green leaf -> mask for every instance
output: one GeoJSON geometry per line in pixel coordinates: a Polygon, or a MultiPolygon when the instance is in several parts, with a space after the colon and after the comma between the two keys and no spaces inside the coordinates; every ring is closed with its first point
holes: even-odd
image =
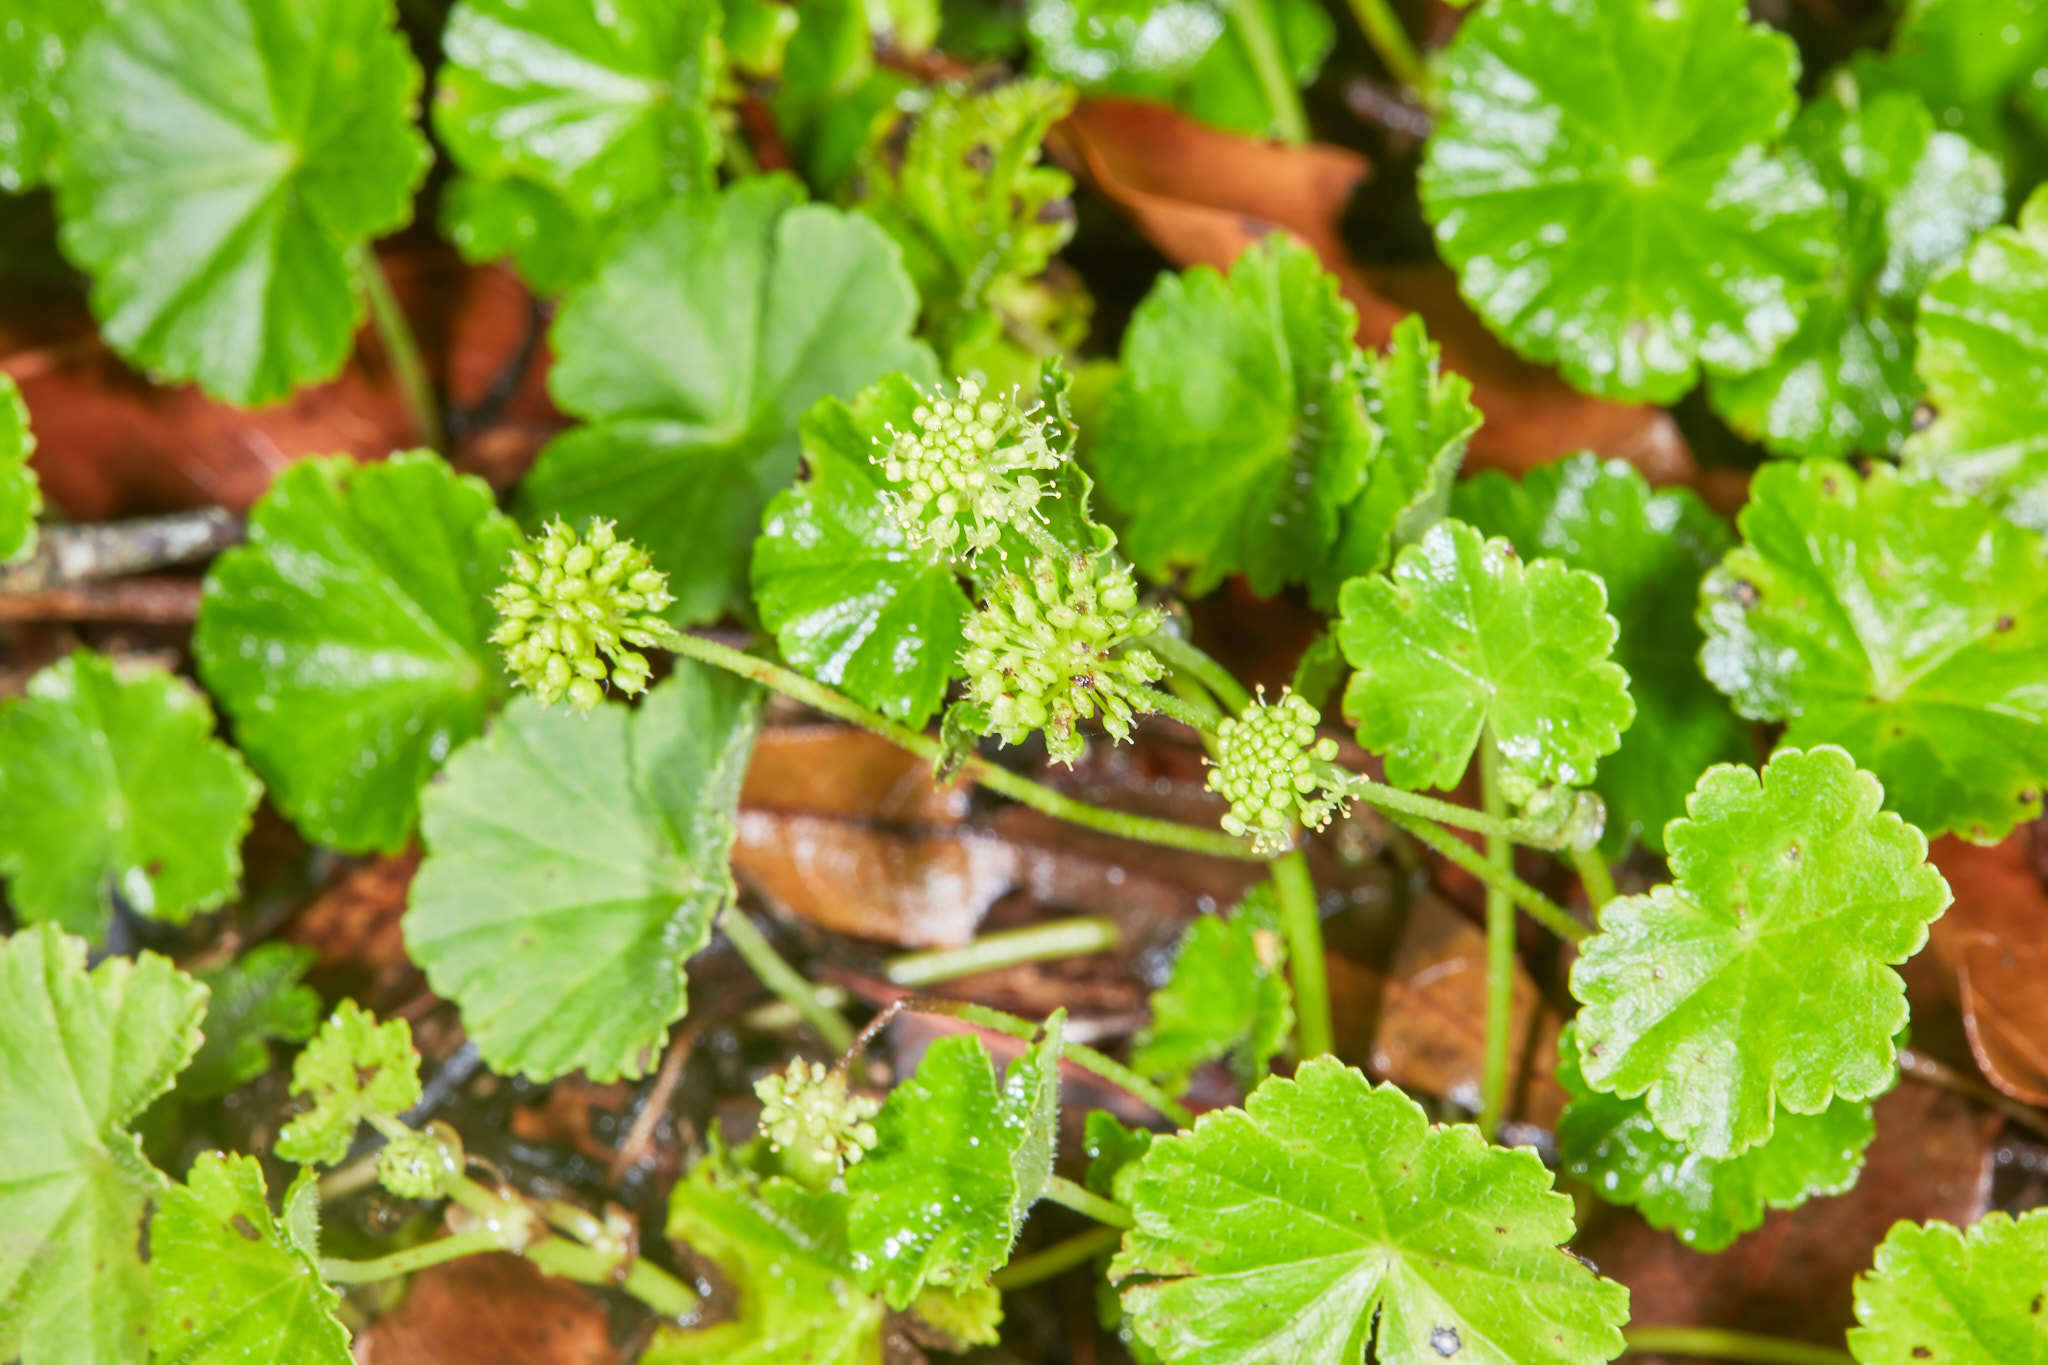
{"type": "Polygon", "coordinates": [[[1789,721],[1783,742],[1794,747],[1838,744],[1879,777],[1899,814],[1931,835],[1951,831],[1992,843],[2042,809],[2041,788],[2048,774],[2048,610],[2048,539],[2002,520],[1989,508],[1879,467],[1863,479],[1841,464],[1811,462],[1761,470],[1738,522],[1744,540],[1702,584],[1699,613],[1708,636],[1701,658],[1707,675],[1749,718],[1789,721]]]}
{"type": "Polygon", "coordinates": [[[753,556],[752,579],[757,610],[790,665],[901,721],[921,728],[941,705],[965,644],[962,626],[972,606],[956,579],[949,552],[933,540],[911,545],[885,501],[872,456],[886,445],[888,429],[909,430],[922,397],[905,377],[892,374],[862,393],[853,407],[827,397],[805,415],[801,427],[808,477],[770,502],[753,556]]]}
{"type": "Polygon", "coordinates": [[[1531,470],[1518,482],[1491,471],[1459,484],[1453,499],[1455,513],[1488,535],[1504,537],[1526,559],[1548,556],[1600,577],[1607,592],[1607,610],[1620,626],[1614,657],[1626,672],[1637,715],[1617,752],[1601,760],[1594,784],[1607,805],[1606,848],[1619,855],[1635,840],[1661,853],[1664,824],[1683,813],[1685,793],[1706,766],[1749,757],[1748,731],[1702,676],[1696,660],[1704,637],[1691,612],[1702,577],[1734,543],[1727,525],[1688,489],[1654,492],[1631,464],[1582,454],[1531,470]]]}
{"type": "Polygon", "coordinates": [[[282,1158],[303,1164],[338,1165],[345,1157],[361,1122],[395,1118],[420,1101],[419,1061],[406,1020],[393,1019],[380,1023],[352,1000],[344,999],[294,1064],[291,1094],[311,1100],[311,1108],[285,1124],[275,1149],[282,1158]]]}
{"type": "Polygon", "coordinates": [[[1716,375],[1709,390],[1715,407],[1737,431],[1762,441],[1777,454],[1811,457],[1893,451],[1906,435],[1921,389],[1914,371],[1913,319],[1918,295],[1934,272],[1959,255],[1978,230],[1996,221],[2003,211],[2003,178],[1997,161],[1955,134],[1936,131],[1931,117],[1915,97],[1902,92],[1878,95],[1851,107],[1832,97],[1809,104],[1791,130],[1789,145],[1808,160],[1827,192],[1834,220],[1835,260],[1809,297],[1799,329],[1769,364],[1747,375],[1716,375]]]}
{"type": "Polygon", "coordinates": [[[1924,945],[1928,926],[1952,899],[1940,873],[1926,861],[1927,839],[1882,805],[1880,783],[1838,748],[1778,749],[1762,771],[1722,764],[1703,773],[1688,803],[1689,815],[1666,829],[1674,882],[1608,903],[1571,973],[1572,992],[1586,1007],[1576,1019],[1582,1074],[1595,1089],[1624,1098],[1643,1096],[1656,1127],[1702,1157],[1733,1157],[1773,1136],[1775,1113],[1820,1114],[1834,1099],[1870,1100],[1896,1080],[1895,1036],[1908,1020],[1903,983],[1893,969],[1924,945]]]}
{"type": "MultiPolygon", "coordinates": [[[[335,1316],[340,1296],[322,1279],[316,1264],[317,1246],[298,1241],[289,1222],[281,1224],[269,1208],[261,1166],[254,1157],[202,1153],[183,1185],[174,1186],[150,1229],[151,1257],[157,1291],[152,1359],[162,1365],[238,1365],[257,1360],[285,1365],[349,1365],[349,1335],[335,1316]]],[[[312,1188],[304,1174],[294,1192],[312,1188]]]]}
{"type": "Polygon", "coordinates": [[[396,25],[392,0],[188,0],[178,5],[122,4],[78,46],[68,66],[64,91],[70,107],[56,173],[64,252],[94,278],[91,304],[109,344],[162,381],[195,380],[214,395],[245,405],[273,401],[342,369],[364,311],[351,266],[369,240],[405,225],[430,155],[413,119],[422,75],[396,25]]]}
{"type": "Polygon", "coordinates": [[[657,0],[461,0],[452,9],[442,41],[446,59],[437,80],[433,123],[457,164],[472,175],[494,178],[518,177],[555,191],[583,218],[594,221],[666,195],[709,192],[721,147],[710,109],[720,72],[718,36],[722,6],[712,3],[678,5],[657,0]]]}
{"type": "Polygon", "coordinates": [[[206,989],[154,954],[106,960],[88,974],[85,944],[45,924],[0,941],[0,1082],[0,1229],[0,1357],[34,1365],[84,1361],[105,1365],[138,1365],[146,1359],[151,1284],[138,1245],[145,1208],[165,1187],[126,1125],[166,1089],[199,1045],[206,989]]]}
{"type": "Polygon", "coordinates": [[[2011,520],[2048,533],[2048,396],[2038,378],[2048,363],[2048,187],[2035,192],[2022,209],[2017,227],[1995,229],[1978,240],[1964,259],[1936,278],[1920,301],[1919,367],[1934,413],[1934,421],[1905,444],[1907,466],[2002,509],[2011,520]]]}
{"type": "Polygon", "coordinates": [[[147,916],[179,922],[223,904],[235,893],[241,872],[240,848],[262,789],[233,749],[213,737],[213,714],[202,693],[179,678],[152,669],[123,680],[107,657],[81,650],[33,676],[24,698],[0,709],[0,856],[15,910],[27,922],[48,920],[97,944],[104,937],[116,900],[147,916]]]}
{"type": "Polygon", "coordinates": [[[1870,90],[1900,89],[1912,92],[1927,104],[1941,127],[1963,134],[1979,146],[1999,154],[2021,180],[2036,178],[2042,168],[2043,135],[2048,132],[2048,104],[2042,104],[2039,72],[2048,66],[2048,10],[2036,0],[1905,0],[1887,53],[1857,53],[1851,67],[1859,84],[1870,90]]]}
{"type": "Polygon", "coordinates": [[[1167,983],[1150,994],[1151,1023],[1137,1037],[1131,1059],[1133,1068],[1181,1094],[1198,1067],[1228,1056],[1239,1084],[1247,1091],[1266,1075],[1272,1058],[1282,1049],[1294,1023],[1291,994],[1285,974],[1286,955],[1270,884],[1262,882],[1246,896],[1230,917],[1205,916],[1195,921],[1182,940],[1167,983]]]}
{"type": "Polygon", "coordinates": [[[1343,709],[1365,747],[1384,756],[1389,780],[1404,787],[1454,788],[1485,735],[1500,748],[1508,796],[1519,805],[1544,784],[1588,784],[1600,757],[1615,750],[1634,713],[1625,672],[1608,659],[1618,633],[1600,579],[1551,558],[1524,565],[1507,541],[1489,540],[1462,522],[1446,521],[1399,554],[1389,574],[1353,579],[1342,591],[1338,638],[1355,671],[1344,693],[1343,709]]]}
{"type": "Polygon", "coordinates": [[[1792,121],[1798,60],[1791,39],[1749,21],[1743,0],[1508,0],[1478,9],[1462,26],[1440,65],[1444,114],[1429,145],[1421,180],[1423,204],[1465,296],[1507,344],[1532,359],[1558,364],[1572,384],[1595,394],[1671,402],[1693,384],[1701,364],[1740,372],[1764,365],[1798,325],[1803,292],[1829,258],[1825,196],[1801,163],[1774,157],[1768,148],[1792,121]]]}
{"type": "Polygon", "coordinates": [[[671,619],[688,624],[746,608],[747,556],[768,500],[791,482],[798,464],[798,419],[821,396],[848,398],[882,375],[899,370],[927,384],[936,377],[929,351],[908,336],[918,303],[891,242],[864,216],[800,202],[801,189],[783,176],[745,179],[719,197],[676,202],[615,242],[594,277],[565,298],[550,335],[557,357],[549,382],[557,403],[589,424],[551,442],[523,486],[528,510],[536,522],[554,514],[580,525],[593,515],[615,518],[621,535],[645,546],[679,598],[671,619]]]}
{"type": "Polygon", "coordinates": [[[854,1199],[848,1233],[870,1287],[883,1293],[892,1308],[907,1308],[928,1285],[964,1289],[979,1285],[1006,1262],[1023,1220],[1049,1179],[1058,1123],[1058,1063],[1064,1012],[1048,1019],[1043,1037],[1010,1067],[999,1088],[990,1058],[979,1039],[968,1034],[942,1038],[932,1044],[913,1076],[893,1089],[876,1120],[878,1144],[844,1179],[854,1199]]]}
{"type": "Polygon", "coordinates": [[[1848,1346],[1860,1365],[2020,1365],[2048,1360],[2048,1312],[2043,1309],[2043,1286],[2048,1283],[2048,1210],[2036,1209],[2016,1217],[1993,1211],[1964,1232],[1947,1223],[1896,1223],[1876,1252],[1874,1269],[1857,1278],[1854,1303],[1860,1325],[1848,1332],[1848,1346]]]}
{"type": "Polygon", "coordinates": [[[510,259],[520,276],[537,294],[557,295],[589,278],[599,258],[606,231],[576,215],[558,194],[533,181],[516,178],[495,179],[458,174],[443,192],[440,227],[466,261],[480,264],[510,259]]]}
{"type": "Polygon", "coordinates": [[[362,467],[342,458],[299,462],[280,474],[250,516],[249,543],[219,557],[209,574],[194,639],[201,675],[235,723],[236,737],[282,809],[311,840],[352,851],[397,851],[415,823],[418,791],[453,749],[474,735],[506,687],[488,636],[495,622],[488,597],[520,535],[479,479],[455,475],[438,456],[419,451],[362,467]]]}
{"type": "Polygon", "coordinates": [[[1518,1365],[1572,1365],[1610,1360],[1621,1351],[1628,1292],[1560,1248],[1573,1232],[1571,1200],[1551,1190],[1551,1177],[1532,1150],[1489,1147],[1474,1126],[1431,1127],[1420,1106],[1392,1086],[1371,1087],[1360,1073],[1328,1057],[1305,1062],[1294,1079],[1269,1078],[1239,1109],[1213,1111],[1187,1133],[1157,1139],[1118,1184],[1136,1220],[1110,1270],[1125,1285],[1122,1301],[1144,1342],[1178,1365],[1358,1365],[1369,1345],[1382,1365],[1437,1365],[1446,1358],[1518,1365]]]}
{"type": "Polygon", "coordinates": [[[458,1004],[470,1037],[493,1070],[547,1080],[579,1068],[598,1080],[643,1076],[658,1057],[668,1028],[685,1011],[684,963],[709,941],[714,917],[735,895],[727,861],[741,780],[754,737],[759,694],[751,684],[692,662],[682,661],[634,712],[612,703],[583,716],[521,698],[507,708],[483,739],[461,750],[425,800],[423,831],[428,853],[414,882],[404,926],[408,948],[436,992],[458,1004]]]}
{"type": "Polygon", "coordinates": [[[1147,1130],[1129,1128],[1108,1111],[1094,1110],[1087,1115],[1084,1126],[1084,1142],[1089,1161],[1085,1176],[1086,1189],[1106,1197],[1116,1197],[1117,1184],[1123,1173],[1149,1150],[1155,1135],[1147,1130]]]}
{"type": "Polygon", "coordinates": [[[1360,491],[1379,440],[1358,385],[1363,358],[1354,340],[1356,315],[1311,250],[1277,233],[1239,256],[1227,279],[1206,265],[1159,278],[1137,310],[1122,342],[1123,372],[1106,402],[1091,455],[1104,498],[1127,529],[1123,546],[1139,569],[1160,580],[1186,570],[1188,593],[1199,596],[1238,572],[1263,596],[1314,575],[1336,544],[1340,511],[1360,491]]]}
{"type": "Polygon", "coordinates": [[[1870,1103],[1837,1099],[1818,1115],[1777,1112],[1769,1139],[1731,1158],[1719,1159],[1696,1154],[1655,1127],[1641,1098],[1623,1099],[1593,1091],[1581,1075],[1575,1033],[1569,1024],[1558,1046],[1558,1078],[1570,1098],[1557,1124],[1559,1163],[1564,1172],[1585,1183],[1608,1202],[1636,1207],[1653,1227],[1673,1232],[1694,1251],[1720,1252],[1739,1235],[1761,1225],[1766,1209],[1796,1208],[1813,1196],[1842,1194],[1855,1185],[1875,1129],[1870,1103]]]}
{"type": "Polygon", "coordinates": [[[284,942],[269,942],[217,967],[195,973],[210,992],[202,1029],[204,1041],[179,1080],[176,1097],[190,1103],[221,1097],[270,1070],[273,1060],[271,1042],[304,1042],[319,1026],[321,1003],[317,994],[300,980],[317,959],[313,950],[284,942]]]}
{"type": "Polygon", "coordinates": [[[1313,83],[1335,41],[1335,28],[1327,8],[1310,0],[1229,0],[1223,7],[1232,18],[1224,40],[1213,45],[1195,66],[1176,102],[1191,116],[1215,127],[1262,137],[1278,137],[1286,135],[1285,118],[1260,79],[1244,33],[1233,13],[1241,6],[1263,10],[1284,72],[1298,89],[1313,83]]]}
{"type": "Polygon", "coordinates": [[[0,27],[0,191],[16,195],[34,188],[45,179],[61,130],[71,116],[62,81],[65,67],[83,36],[105,17],[105,0],[17,0],[10,8],[9,21],[0,27]]]}
{"type": "Polygon", "coordinates": [[[29,415],[14,378],[0,373],[0,564],[21,560],[33,553],[37,538],[36,519],[44,508],[40,485],[28,462],[37,446],[29,424],[29,415]]]}

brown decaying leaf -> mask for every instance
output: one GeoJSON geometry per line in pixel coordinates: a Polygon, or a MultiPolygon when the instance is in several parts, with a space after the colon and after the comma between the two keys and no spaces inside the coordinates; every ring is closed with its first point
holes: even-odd
{"type": "Polygon", "coordinates": [[[1934,842],[1931,854],[1956,894],[1953,906],[1931,929],[1935,953],[1953,971],[1971,1051],[1988,1080],[2006,1094],[2023,1103],[2048,1106],[2048,893],[2036,865],[2048,836],[2041,821],[2021,826],[2001,844],[1983,848],[1948,836],[1934,842]]]}
{"type": "Polygon", "coordinates": [[[420,854],[411,852],[395,857],[380,857],[356,864],[326,886],[292,922],[285,937],[316,952],[316,968],[347,988],[367,1007],[381,1013],[395,1009],[424,990],[420,975],[407,956],[400,923],[420,854]]]}
{"type": "Polygon", "coordinates": [[[378,1318],[353,1347],[359,1365],[614,1365],[619,1356],[611,1344],[606,1312],[593,1296],[573,1282],[544,1276],[529,1262],[512,1254],[492,1253],[434,1266],[415,1275],[399,1308],[378,1318]]]}

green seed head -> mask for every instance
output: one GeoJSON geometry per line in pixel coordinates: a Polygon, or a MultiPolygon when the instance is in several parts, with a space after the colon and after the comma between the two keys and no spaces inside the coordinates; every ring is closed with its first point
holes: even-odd
{"type": "Polygon", "coordinates": [[[878,1140],[872,1120],[881,1107],[875,1099],[849,1093],[844,1078],[820,1063],[794,1059],[784,1073],[771,1074],[755,1082],[755,1091],[763,1106],[759,1128],[777,1152],[787,1149],[824,1159],[837,1169],[859,1162],[878,1140]]]}
{"type": "Polygon", "coordinates": [[[1252,837],[1257,852],[1276,855],[1292,845],[1298,824],[1320,829],[1342,808],[1343,797],[1330,793],[1315,772],[1317,761],[1326,763],[1336,758],[1336,741],[1316,738],[1319,712],[1300,696],[1284,690],[1277,701],[1268,705],[1261,694],[1238,718],[1225,720],[1218,728],[1217,754],[1207,775],[1207,785],[1231,803],[1220,824],[1232,835],[1252,837]]]}
{"type": "Polygon", "coordinates": [[[490,639],[504,648],[507,670],[546,705],[566,699],[574,709],[589,711],[601,702],[607,681],[629,696],[643,691],[650,677],[647,659],[632,646],[657,646],[672,633],[660,613],[673,602],[664,575],[653,568],[644,549],[617,537],[612,522],[595,519],[582,540],[559,518],[511,556],[507,580],[493,596],[501,621],[490,639]]]}
{"type": "Polygon", "coordinates": [[[429,1199],[439,1197],[462,1171],[461,1145],[448,1125],[436,1123],[432,1130],[415,1132],[390,1140],[378,1153],[377,1171],[380,1183],[395,1196],[408,1199],[429,1199]]]}
{"type": "Polygon", "coordinates": [[[949,554],[971,556],[994,546],[1003,527],[1027,516],[1042,516],[1037,503],[1051,491],[1041,474],[1058,468],[1065,458],[1052,448],[1036,411],[1022,411],[1015,396],[1006,401],[985,396],[974,380],[961,380],[955,398],[931,397],[916,407],[909,430],[890,429],[886,440],[878,441],[874,461],[887,483],[885,494],[894,517],[912,544],[933,543],[949,554]]]}

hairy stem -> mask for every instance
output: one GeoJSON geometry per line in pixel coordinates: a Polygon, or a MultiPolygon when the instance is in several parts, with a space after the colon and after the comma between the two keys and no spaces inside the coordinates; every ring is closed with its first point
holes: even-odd
{"type": "Polygon", "coordinates": [[[1155,712],[1183,724],[1205,738],[1213,738],[1218,717],[1207,709],[1169,692],[1162,692],[1155,688],[1149,691],[1148,699],[1155,712]]]}
{"type": "Polygon", "coordinates": [[[525,1249],[523,1255],[545,1273],[592,1284],[622,1288],[668,1319],[682,1319],[695,1313],[700,1301],[697,1294],[658,1266],[636,1257],[621,1270],[620,1261],[612,1254],[559,1237],[549,1237],[525,1249]]]}
{"type": "Polygon", "coordinates": [[[1122,1232],[1118,1227],[1104,1226],[1091,1229],[1015,1260],[994,1275],[991,1282],[996,1289],[1005,1292],[1025,1288],[1053,1278],[1114,1249],[1121,1242],[1122,1232]]]}
{"type": "Polygon", "coordinates": [[[1055,1174],[1048,1178],[1042,1197],[1111,1228],[1120,1229],[1131,1227],[1134,1221],[1129,1210],[1120,1204],[1095,1194],[1082,1186],[1055,1174]]]}
{"type": "Polygon", "coordinates": [[[1309,132],[1306,115],[1264,0],[1231,0],[1226,9],[1230,26],[1243,48],[1272,113],[1272,123],[1279,139],[1296,145],[1307,141],[1309,132]]]}
{"type": "Polygon", "coordinates": [[[1490,887],[1497,886],[1507,894],[1511,901],[1547,929],[1569,942],[1578,943],[1592,932],[1561,905],[1509,872],[1503,874],[1462,841],[1427,820],[1390,812],[1389,817],[1393,823],[1446,859],[1490,887]]]}
{"type": "Polygon", "coordinates": [[[1661,1353],[1764,1365],[1856,1365],[1847,1351],[1727,1329],[1680,1327],[1638,1327],[1625,1330],[1626,1352],[1633,1354],[1661,1353]]]}
{"type": "Polygon", "coordinates": [[[1611,869],[1596,847],[1571,850],[1572,863],[1582,882],[1589,904],[1597,919],[1598,914],[1617,894],[1611,869]]]}
{"type": "Polygon", "coordinates": [[[1390,74],[1412,90],[1423,93],[1427,84],[1427,70],[1405,28],[1387,0],[1349,0],[1351,10],[1360,28],[1390,74]]]}
{"type": "Polygon", "coordinates": [[[469,1255],[504,1249],[498,1233],[486,1228],[442,1237],[373,1259],[355,1260],[324,1258],[319,1261],[319,1271],[323,1278],[334,1284],[368,1283],[396,1277],[469,1255]]]}
{"type": "Polygon", "coordinates": [[[1188,640],[1164,630],[1145,638],[1142,644],[1155,653],[1175,672],[1185,674],[1202,684],[1225,707],[1233,713],[1241,712],[1251,703],[1251,695],[1226,668],[1188,640]]]}
{"type": "Polygon", "coordinates": [[[1332,763],[1317,763],[1317,771],[1333,788],[1380,810],[1425,818],[1439,824],[1465,829],[1486,836],[1538,848],[1554,848],[1556,840],[1541,827],[1527,821],[1508,818],[1504,813],[1479,810],[1377,782],[1332,763]]]}
{"type": "Polygon", "coordinates": [[[1036,961],[1114,951],[1121,939],[1117,925],[1100,917],[1076,917],[986,934],[960,947],[928,950],[899,956],[886,963],[885,974],[894,985],[919,988],[962,977],[1036,961]]]}
{"type": "Polygon", "coordinates": [[[1279,906],[1280,927],[1288,948],[1297,1019],[1297,1036],[1303,1060],[1330,1053],[1335,1045],[1319,906],[1304,854],[1298,848],[1273,861],[1271,877],[1279,906]]]}
{"type": "Polygon", "coordinates": [[[354,272],[366,299],[373,324],[414,423],[416,436],[422,446],[446,454],[445,437],[438,401],[412,331],[373,252],[364,247],[354,254],[354,272]]]}
{"type": "Polygon", "coordinates": [[[776,953],[768,938],[737,905],[730,906],[720,915],[719,924],[729,941],[759,980],[776,996],[796,1009],[829,1048],[841,1052],[851,1046],[855,1032],[842,1015],[820,1001],[813,985],[776,953]]]}
{"type": "MultiPolygon", "coordinates": [[[[1498,834],[1488,834],[1485,841],[1485,863],[1495,875],[1486,888],[1486,1028],[1481,1083],[1480,1130],[1491,1142],[1504,1117],[1508,1087],[1516,938],[1515,906],[1498,879],[1512,875],[1513,844],[1498,834]]],[[[1481,744],[1482,801],[1488,815],[1498,817],[1506,807],[1499,780],[1500,755],[1490,735],[1481,744]]]]}

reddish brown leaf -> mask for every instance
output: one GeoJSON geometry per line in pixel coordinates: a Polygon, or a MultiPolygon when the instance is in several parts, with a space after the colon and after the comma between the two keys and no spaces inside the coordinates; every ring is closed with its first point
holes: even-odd
{"type": "Polygon", "coordinates": [[[1987,1078],[2006,1094],[2027,1104],[2048,1105],[2048,892],[2036,870],[2037,849],[2044,839],[2041,821],[2019,827],[2001,844],[1983,848],[1948,836],[1934,842],[1931,854],[1954,890],[1955,904],[1931,929],[1934,949],[1954,974],[1971,1051],[1987,1078]]]}
{"type": "Polygon", "coordinates": [[[592,1295],[572,1282],[543,1276],[530,1262],[506,1253],[467,1257],[414,1275],[403,1303],[364,1332],[354,1347],[360,1365],[612,1365],[619,1359],[610,1341],[606,1313],[592,1295]]]}
{"type": "Polygon", "coordinates": [[[291,923],[286,938],[315,950],[318,970],[334,974],[370,1007],[381,1012],[391,1010],[414,994],[419,975],[407,955],[400,925],[410,885],[421,855],[414,851],[397,857],[380,857],[356,865],[326,887],[291,923]]]}
{"type": "Polygon", "coordinates": [[[958,824],[966,815],[969,797],[963,784],[942,788],[933,783],[929,763],[866,731],[849,726],[821,723],[769,726],[762,731],[753,752],[741,795],[743,806],[789,812],[844,816],[906,824],[958,824]]]}

